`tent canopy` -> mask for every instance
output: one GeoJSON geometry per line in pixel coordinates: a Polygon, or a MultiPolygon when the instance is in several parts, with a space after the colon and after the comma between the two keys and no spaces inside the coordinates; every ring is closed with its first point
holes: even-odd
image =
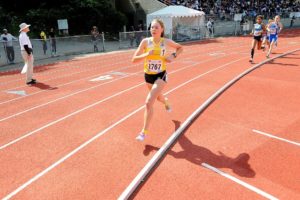
{"type": "Polygon", "coordinates": [[[160,19],[164,22],[165,26],[165,32],[168,36],[168,34],[172,37],[173,30],[175,27],[182,26],[200,26],[204,24],[205,18],[205,13],[201,11],[199,11],[182,6],[169,6],[162,9],[147,15],[147,26],[149,26],[152,20],[155,19],[160,19]]]}
{"type": "Polygon", "coordinates": [[[158,18],[163,17],[192,17],[201,16],[205,15],[205,13],[201,11],[199,11],[185,7],[186,6],[169,6],[162,9],[147,15],[147,17],[154,17],[158,18]]]}

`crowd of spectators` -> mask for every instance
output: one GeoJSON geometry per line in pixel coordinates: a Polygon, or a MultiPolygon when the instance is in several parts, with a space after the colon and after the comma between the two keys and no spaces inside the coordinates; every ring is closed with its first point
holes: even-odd
{"type": "Polygon", "coordinates": [[[222,20],[229,19],[233,18],[234,14],[242,12],[243,16],[254,17],[258,14],[264,15],[266,18],[275,16],[276,15],[287,15],[291,12],[300,12],[300,1],[294,0],[216,0],[212,1],[208,0],[165,0],[162,1],[168,5],[181,5],[201,11],[205,12],[208,15],[214,15],[218,18],[222,20]]]}

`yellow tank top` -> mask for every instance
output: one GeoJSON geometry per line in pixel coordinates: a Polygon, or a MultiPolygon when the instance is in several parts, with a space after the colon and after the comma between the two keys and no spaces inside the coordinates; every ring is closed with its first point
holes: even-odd
{"type": "Polygon", "coordinates": [[[160,42],[156,44],[156,42],[155,44],[152,37],[147,39],[147,47],[145,51],[146,52],[150,52],[148,51],[154,50],[154,54],[146,57],[144,63],[144,72],[147,74],[157,74],[166,70],[166,66],[165,59],[166,49],[165,42],[164,38],[161,38],[160,42]]]}

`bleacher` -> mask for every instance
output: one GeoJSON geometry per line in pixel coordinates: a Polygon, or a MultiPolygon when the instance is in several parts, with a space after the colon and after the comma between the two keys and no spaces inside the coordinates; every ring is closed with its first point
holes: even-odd
{"type": "Polygon", "coordinates": [[[157,0],[167,5],[182,5],[187,7],[205,12],[207,16],[216,20],[233,20],[235,13],[242,13],[245,18],[252,19],[258,14],[266,16],[264,18],[270,18],[276,15],[280,15],[284,18],[289,17],[289,12],[300,12],[300,0],[289,0],[281,1],[277,0],[273,1],[265,0],[256,1],[252,0],[248,1],[238,0],[216,0],[214,1],[206,0],[157,0]]]}

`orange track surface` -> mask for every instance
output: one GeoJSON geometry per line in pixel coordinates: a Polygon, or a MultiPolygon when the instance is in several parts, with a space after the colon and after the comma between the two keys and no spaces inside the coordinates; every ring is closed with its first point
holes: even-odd
{"type": "MultiPolygon", "coordinates": [[[[24,86],[24,76],[17,73],[0,74],[0,199],[14,192],[14,199],[116,199],[181,123],[197,108],[216,91],[233,78],[252,66],[248,61],[250,52],[250,37],[231,37],[184,45],[184,54],[168,67],[169,82],[164,92],[168,94],[173,110],[168,114],[160,103],[156,103],[149,136],[141,143],[134,140],[141,128],[143,120],[143,103],[148,93],[143,80],[142,64],[134,65],[129,62],[134,51],[114,53],[78,59],[37,68],[35,74],[39,83],[33,87],[24,86]],[[89,80],[108,74],[112,79],[93,82],[89,80]],[[27,96],[6,93],[13,90],[24,90],[27,96]],[[100,136],[82,148],[77,148],[96,135],[100,136]],[[111,72],[121,72],[125,74],[115,74],[111,72]]],[[[145,182],[132,197],[138,199],[263,199],[264,197],[201,166],[205,162],[280,199],[300,199],[300,176],[298,172],[300,167],[299,146],[255,133],[254,129],[299,143],[300,123],[300,80],[299,51],[268,63],[241,79],[209,106],[193,123],[180,138],[145,182]]],[[[275,48],[273,56],[300,48],[300,30],[291,30],[279,37],[279,46],[275,48]]],[[[265,53],[257,50],[254,59],[257,64],[265,59],[265,53]]]]}

